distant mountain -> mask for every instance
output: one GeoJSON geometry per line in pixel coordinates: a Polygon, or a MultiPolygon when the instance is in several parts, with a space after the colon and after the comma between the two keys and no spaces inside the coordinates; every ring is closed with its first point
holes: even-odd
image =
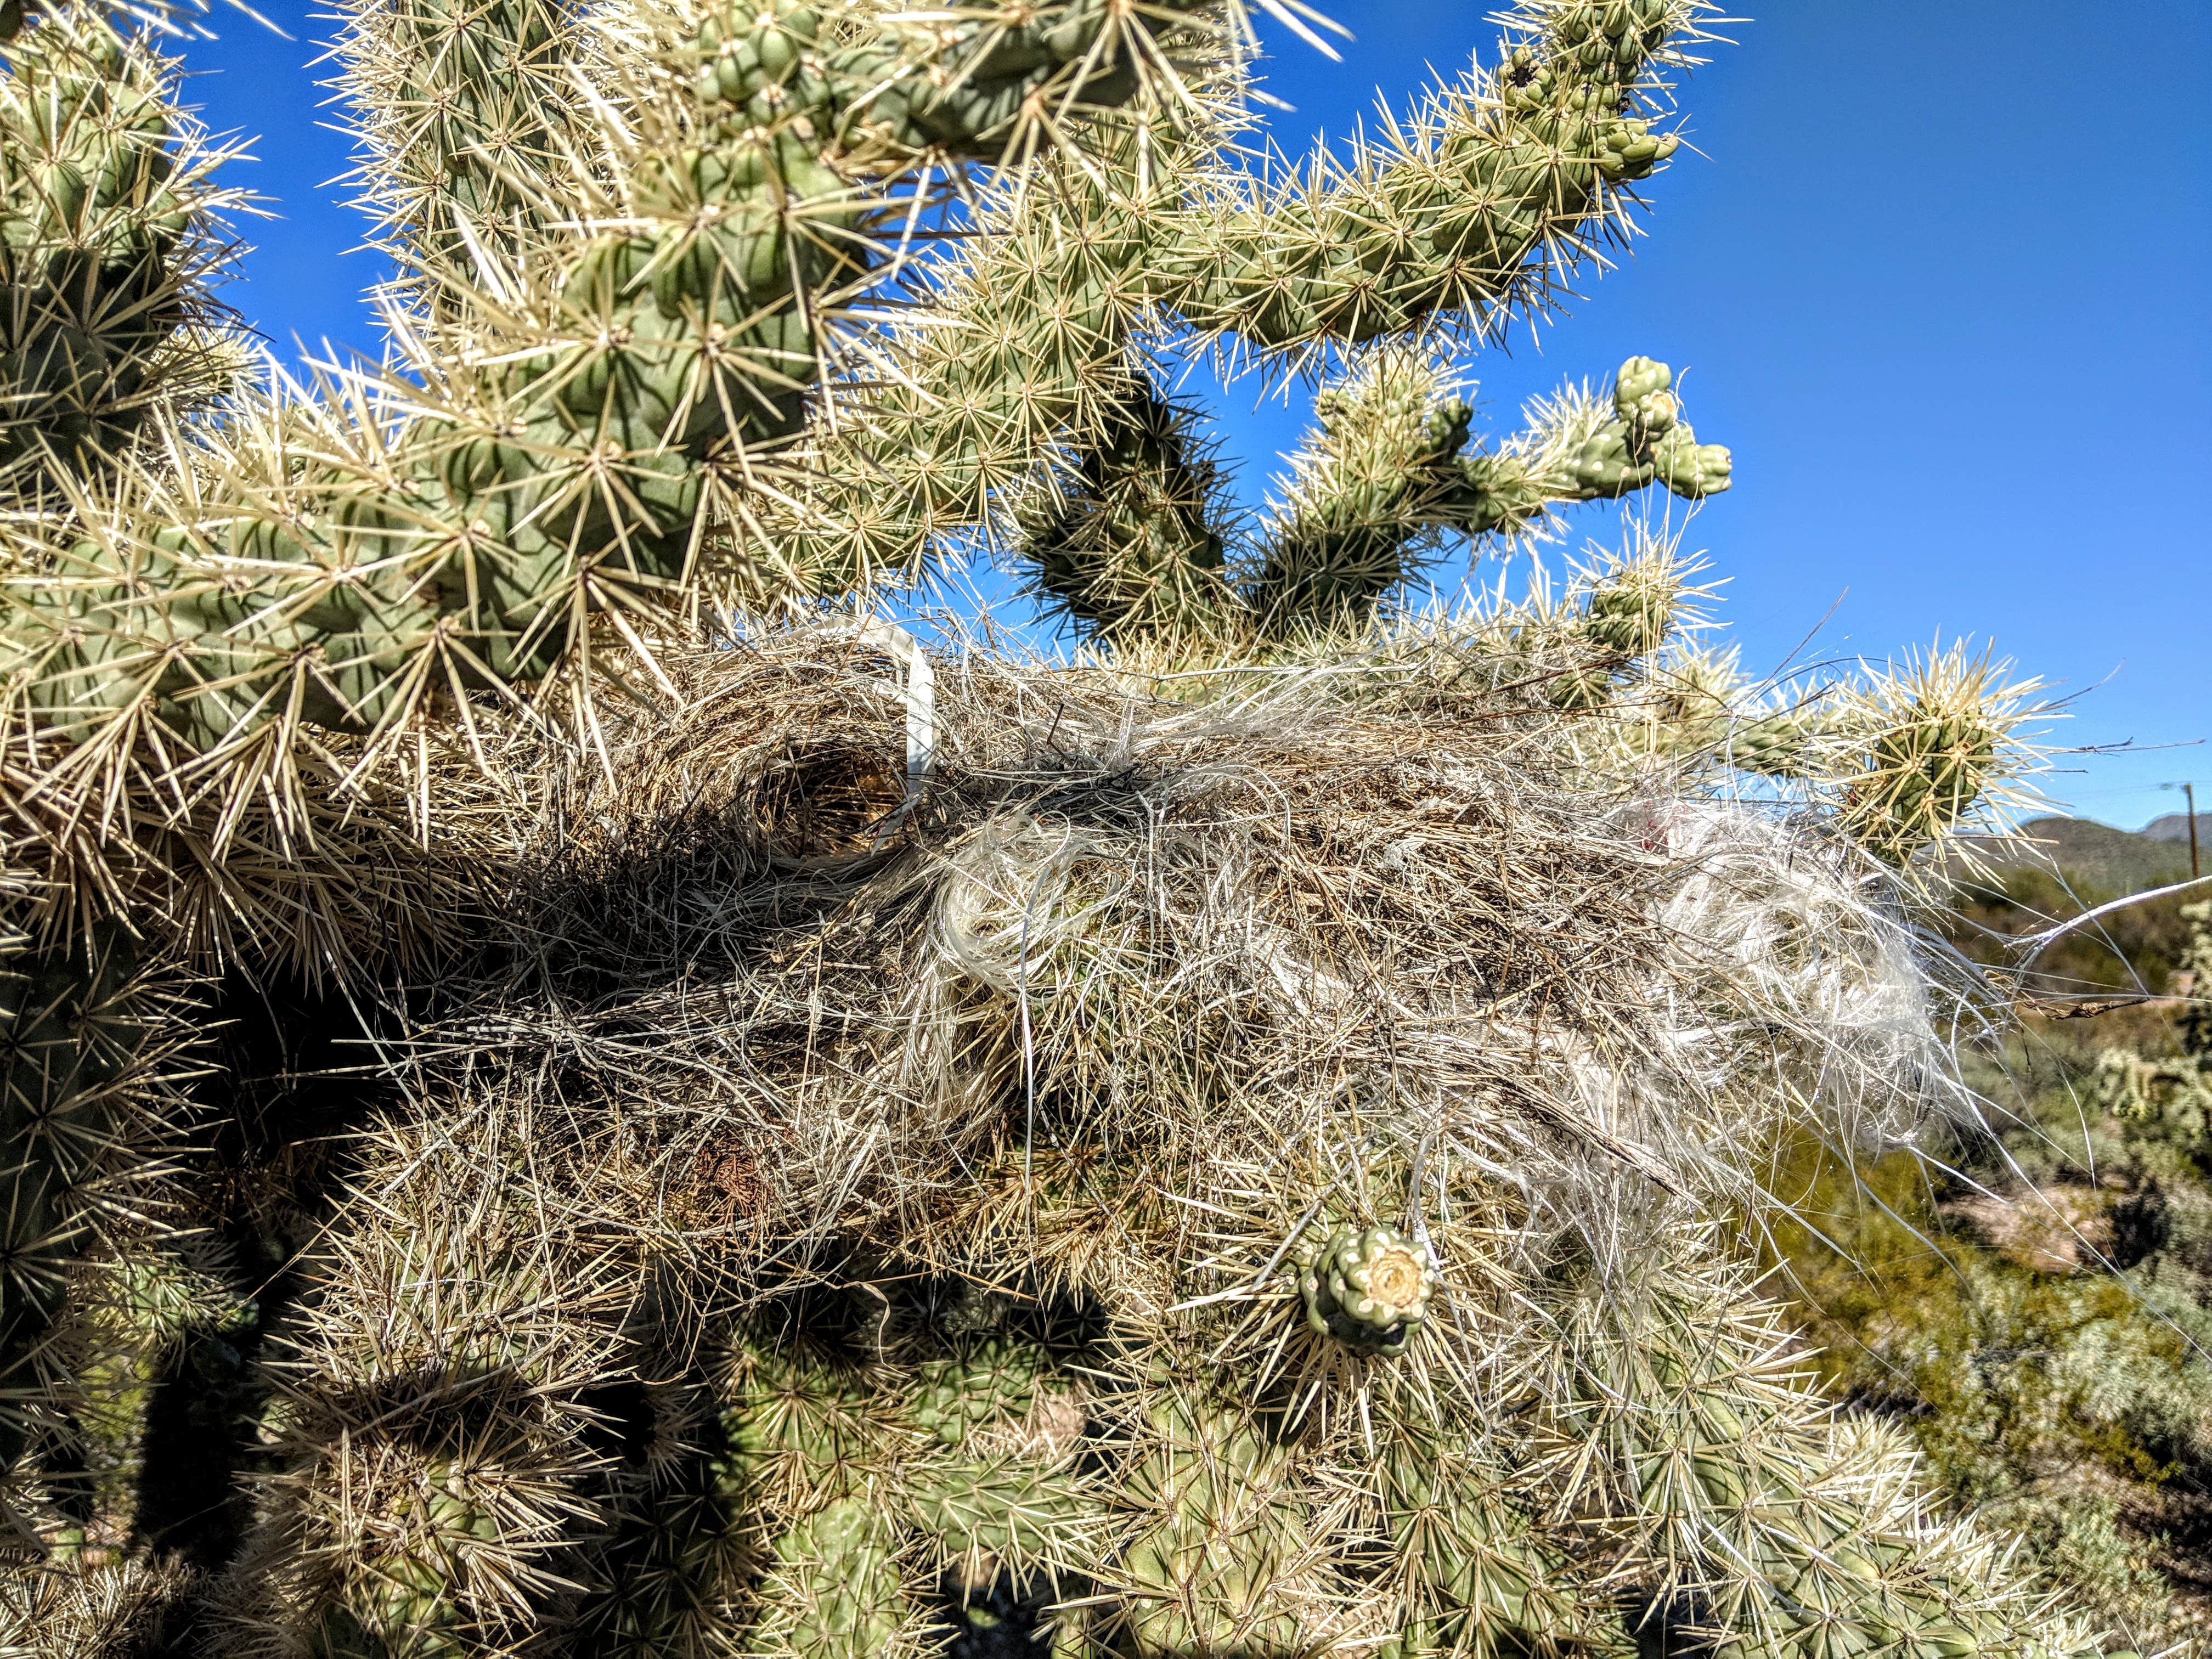
{"type": "MultiPolygon", "coordinates": [[[[1997,869],[2055,866],[2078,892],[2111,896],[2136,892],[2185,879],[2190,876],[2185,817],[2177,814],[2136,833],[2084,819],[2053,817],[2029,820],[2014,837],[1972,837],[1972,844],[1982,859],[1997,869]],[[2176,827],[2172,836],[2151,833],[2168,822],[2176,827]]],[[[2212,854],[2212,814],[2199,814],[2199,831],[2205,853],[2212,854]]]]}
{"type": "MultiPolygon", "coordinates": [[[[1976,837],[1970,845],[1995,878],[1972,878],[1956,854],[1947,862],[1958,910],[1945,926],[1952,943],[1971,958],[1986,963],[2019,965],[2019,942],[2087,908],[2188,880],[2191,866],[2186,841],[2160,840],[2089,820],[2052,817],[2027,821],[2014,837],[1976,837]]],[[[2092,926],[2065,934],[2037,956],[2027,984],[2038,991],[2069,995],[2166,988],[2186,951],[2189,931],[2179,913],[2200,893],[2185,890],[2118,908],[2092,926]]]]}
{"type": "MultiPolygon", "coordinates": [[[[2173,813],[2154,819],[2137,833],[2152,841],[2187,842],[2189,839],[2189,818],[2186,813],[2173,813]]],[[[2202,848],[2212,852],[2212,812],[2200,812],[2196,815],[2197,836],[2202,848]]]]}

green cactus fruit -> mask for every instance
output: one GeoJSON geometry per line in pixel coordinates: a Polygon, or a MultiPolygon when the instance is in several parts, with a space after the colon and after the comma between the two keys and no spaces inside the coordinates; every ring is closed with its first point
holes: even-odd
{"type": "Polygon", "coordinates": [[[1698,444],[1687,424],[1672,423],[1651,446],[1650,455],[1656,477],[1677,495],[1693,500],[1725,492],[1732,483],[1732,456],[1723,446],[1698,444]]]}
{"type": "Polygon", "coordinates": [[[1618,427],[1596,431],[1585,440],[1569,460],[1570,474],[1580,493],[1596,499],[1629,495],[1649,485],[1657,475],[1654,464],[1632,453],[1630,437],[1624,429],[1618,427]]]}
{"type": "Polygon", "coordinates": [[[1647,177],[1670,157],[1680,143],[1674,134],[1653,134],[1644,121],[1630,120],[1604,128],[1594,159],[1600,173],[1614,183],[1640,180],[1647,177]]]}
{"type": "Polygon", "coordinates": [[[1623,420],[1641,426],[1655,434],[1671,427],[1677,408],[1670,395],[1674,378],[1670,366],[1641,356],[1627,358],[1617,371],[1614,379],[1613,405],[1623,420]]]}
{"type": "Polygon", "coordinates": [[[1298,1280],[1309,1328],[1356,1353],[1390,1358],[1402,1353],[1426,1316],[1430,1301],[1441,1280],[1426,1246],[1391,1227],[1338,1228],[1315,1249],[1298,1280]]]}

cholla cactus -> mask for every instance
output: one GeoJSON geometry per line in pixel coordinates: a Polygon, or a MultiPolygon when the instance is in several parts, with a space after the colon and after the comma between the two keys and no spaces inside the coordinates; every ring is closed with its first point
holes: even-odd
{"type": "MultiPolygon", "coordinates": [[[[1536,404],[1525,433],[1481,450],[1446,348],[1531,307],[1611,233],[1668,155],[1666,82],[1705,40],[1698,0],[1528,0],[1494,56],[1371,141],[1277,169],[1241,157],[1243,21],[1232,5],[1063,3],[918,14],[877,6],[355,0],[339,53],[363,138],[362,195],[397,264],[382,372],[245,384],[209,289],[228,205],[149,35],[72,0],[3,15],[0,530],[7,551],[8,1220],[0,1315],[14,1517],[36,1565],[0,1601],[15,1647],[121,1656],[167,1632],[245,1656],[860,1655],[1010,1650],[1141,1658],[1676,1651],[2077,1654],[2094,1644],[1984,1533],[1932,1514],[1893,1443],[1833,1420],[1748,1286],[1723,1221],[1769,1212],[1759,1150],[1779,1133],[1895,1140],[1947,1072],[1893,891],[1850,844],[1729,799],[1733,676],[1692,648],[1695,567],[1655,536],[1530,607],[1410,634],[1389,603],[1448,536],[1539,537],[1573,502],[1728,485],[1654,362],[1536,404]],[[848,615],[978,538],[1019,562],[1103,664],[1058,671],[975,653],[929,665],[848,615]],[[1196,422],[1155,377],[1189,350],[1328,381],[1273,509],[1235,523],[1196,422]],[[1671,683],[1676,737],[1633,747],[1626,711],[1671,683]],[[1172,664],[1179,701],[1131,689],[1172,664]]],[[[1950,827],[2008,762],[2005,728],[1937,666],[1861,735],[1833,822],[1885,857],[1950,827]]]]}
{"type": "Polygon", "coordinates": [[[2186,1138],[2203,1141],[2212,1123],[2212,1012],[2208,1012],[2205,988],[2212,985],[2212,902],[2182,906],[2179,916],[2190,929],[2188,944],[2174,971],[2174,989],[2182,1000],[2177,1026],[2179,1052],[2169,1057],[2148,1059],[2125,1045],[2100,1049],[2092,1073],[2092,1092],[2097,1104],[2121,1119],[2181,1129],[2186,1138]]]}
{"type": "Polygon", "coordinates": [[[1690,590],[1673,544],[1644,533],[1639,548],[1580,594],[1580,605],[1537,631],[1569,659],[1552,689],[1561,704],[1601,714],[1615,746],[1641,756],[1718,755],[1730,769],[1797,787],[1834,809],[1838,830],[1913,883],[1929,865],[1922,855],[1940,844],[1971,865],[1972,844],[1954,839],[1970,829],[2012,822],[2039,799],[2026,781],[2039,760],[2028,728],[2050,714],[2036,681],[2010,679],[2008,665],[1959,642],[1846,678],[1754,690],[1742,680],[1732,656],[1715,656],[1682,637],[1668,649],[1674,613],[1690,590]]]}
{"type": "Polygon", "coordinates": [[[2201,902],[2184,907],[2180,915],[2191,927],[2189,944],[2183,960],[2177,965],[2175,981],[2177,991],[2187,1000],[2179,1022],[2183,1051],[2202,1063],[2212,1062],[2212,1008],[2208,1008],[2208,1000],[2212,1000],[2212,902],[2201,902]]]}

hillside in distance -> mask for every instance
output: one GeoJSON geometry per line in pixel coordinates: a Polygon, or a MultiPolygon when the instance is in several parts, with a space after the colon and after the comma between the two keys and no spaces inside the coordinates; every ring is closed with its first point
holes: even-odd
{"type": "MultiPolygon", "coordinates": [[[[2178,813],[2136,832],[2081,818],[2048,817],[2028,821],[2012,836],[1973,838],[1968,844],[1989,873],[1975,877],[1957,852],[1950,862],[1957,913],[1947,931],[1965,955],[1995,966],[2015,956],[2014,942],[2112,899],[2184,882],[2191,876],[2186,819],[2178,813]]],[[[2181,906],[2207,896],[2200,889],[2124,908],[2062,939],[2039,959],[2030,988],[2048,994],[2162,991],[2186,945],[2181,906]]],[[[2200,813],[2200,854],[2212,854],[2212,817],[2200,813]]]]}
{"type": "MultiPolygon", "coordinates": [[[[2083,818],[2048,817],[2027,821],[2014,836],[1973,838],[1972,847],[1996,871],[2056,868],[2081,896],[2113,897],[2186,879],[2191,875],[2186,817],[2174,813],[2136,832],[2083,818]]],[[[2201,851],[2212,853],[2212,814],[2198,814],[2201,851]]]]}
{"type": "MultiPolygon", "coordinates": [[[[2130,1654],[2212,1656],[2212,1082],[2199,1004],[2186,1000],[2212,960],[2202,887],[2148,896],[2191,875],[2185,819],[2137,831],[2058,816],[2031,821],[2013,838],[1979,840],[1980,876],[1954,855],[1949,942],[1996,971],[1987,989],[2017,993],[2015,1019],[1969,1030],[1958,1047],[1961,1077],[1978,1100],[1978,1122],[1865,1164],[1799,1158],[1807,1179],[1796,1233],[1778,1229],[1778,1253],[1809,1341],[1847,1407],[1905,1426],[1959,1502],[2021,1530],[2037,1560],[2089,1596],[2130,1654]],[[2144,895],[2060,936],[2021,974],[2033,934],[2127,895],[2144,895]]],[[[2200,822],[2200,854],[2212,852],[2212,825],[2200,822]]]]}
{"type": "MultiPolygon", "coordinates": [[[[2177,842],[2185,845],[2190,838],[2190,821],[2187,814],[2176,813],[2163,816],[2152,821],[2139,834],[2150,840],[2177,842]]],[[[2212,848],[2212,812],[2196,813],[2196,830],[2200,849],[2212,848]]]]}

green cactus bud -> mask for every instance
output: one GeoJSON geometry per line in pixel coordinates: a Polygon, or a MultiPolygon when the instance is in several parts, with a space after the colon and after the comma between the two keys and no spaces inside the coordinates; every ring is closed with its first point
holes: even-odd
{"type": "Polygon", "coordinates": [[[1357,1353],[1390,1358],[1401,1354],[1427,1314],[1428,1304],[1440,1280],[1427,1248],[1390,1227],[1378,1226],[1363,1229],[1343,1228],[1330,1235],[1313,1253],[1298,1281],[1309,1328],[1357,1353]]]}
{"type": "Polygon", "coordinates": [[[1687,499],[1696,499],[1724,492],[1732,483],[1732,457],[1723,446],[1698,445],[1687,425],[1674,422],[1671,419],[1650,452],[1654,472],[1673,492],[1687,499]]]}
{"type": "Polygon", "coordinates": [[[1570,473],[1577,489],[1595,498],[1628,495],[1648,485],[1656,477],[1656,468],[1650,463],[1632,457],[1626,435],[1618,428],[1594,433],[1575,453],[1569,463],[1570,473]]]}
{"type": "Polygon", "coordinates": [[[1668,365],[1646,357],[1633,356],[1626,360],[1616,372],[1613,398],[1616,410],[1625,420],[1632,417],[1638,410],[1649,407],[1650,400],[1668,392],[1674,385],[1674,373],[1668,365]]]}

